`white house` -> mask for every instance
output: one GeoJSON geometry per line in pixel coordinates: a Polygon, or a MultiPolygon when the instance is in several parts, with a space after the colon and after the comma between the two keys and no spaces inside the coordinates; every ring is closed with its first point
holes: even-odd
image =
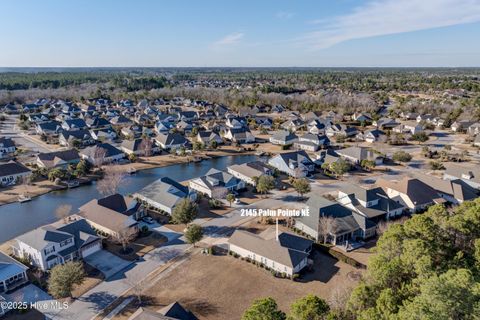
{"type": "Polygon", "coordinates": [[[9,163],[0,164],[0,186],[4,186],[14,184],[19,180],[27,177],[31,175],[31,170],[19,163],[13,161],[7,162],[9,163]]]}
{"type": "Polygon", "coordinates": [[[125,158],[125,154],[120,150],[113,146],[107,143],[102,143],[97,145],[86,148],[80,151],[80,156],[84,159],[90,163],[94,165],[101,165],[109,163],[117,162],[122,159],[125,158]]]}
{"type": "Polygon", "coordinates": [[[376,153],[370,149],[363,147],[347,147],[349,148],[341,149],[336,151],[339,156],[346,160],[354,164],[360,164],[362,160],[367,160],[374,161],[375,164],[378,165],[382,164],[384,157],[376,153]]]}
{"type": "Polygon", "coordinates": [[[95,232],[85,219],[80,219],[76,221],[57,228],[51,225],[44,226],[33,230],[16,238],[13,247],[14,254],[18,257],[28,259],[32,265],[44,271],[49,270],[56,265],[65,263],[65,262],[84,258],[102,249],[101,237],[100,239],[95,232]]]}
{"type": "Polygon", "coordinates": [[[166,134],[158,134],[155,140],[163,149],[173,150],[178,149],[182,147],[186,147],[188,144],[188,140],[183,136],[177,133],[170,133],[166,134]]]}
{"type": "Polygon", "coordinates": [[[262,234],[258,235],[242,230],[236,230],[232,235],[228,241],[230,251],[242,257],[262,264],[270,269],[284,274],[289,277],[298,273],[308,265],[308,258],[313,242],[310,240],[285,232],[277,235],[271,230],[266,229],[262,234]]]}
{"type": "Polygon", "coordinates": [[[290,145],[297,141],[298,137],[293,133],[287,130],[280,130],[275,132],[274,132],[270,138],[269,139],[270,143],[277,145],[290,145]]]}
{"type": "MultiPolygon", "coordinates": [[[[11,291],[29,281],[26,272],[29,268],[7,255],[1,252],[0,253],[0,294],[9,291],[11,291]]],[[[0,308],[0,315],[2,315],[2,312],[0,308]]],[[[1,302],[1,296],[0,299],[1,302]]]]}
{"type": "Polygon", "coordinates": [[[0,159],[13,155],[16,150],[16,147],[14,142],[11,138],[1,137],[0,138],[0,159]]]}
{"type": "Polygon", "coordinates": [[[380,178],[376,181],[376,185],[384,190],[388,197],[400,203],[411,211],[416,212],[425,209],[429,206],[436,203],[443,203],[444,201],[435,189],[417,179],[405,176],[400,180],[388,180],[380,178]]]}
{"type": "Polygon", "coordinates": [[[191,201],[195,201],[197,196],[196,192],[188,187],[181,184],[167,177],[163,177],[148,185],[136,193],[134,194],[134,198],[168,214],[172,214],[175,207],[181,200],[187,198],[191,201]]]}
{"type": "Polygon", "coordinates": [[[245,188],[245,182],[235,177],[229,173],[212,168],[205,175],[198,178],[193,179],[189,181],[189,186],[190,188],[208,196],[211,198],[224,198],[228,193],[232,193],[245,188]]]}
{"type": "Polygon", "coordinates": [[[279,154],[269,159],[268,164],[273,167],[293,177],[297,178],[301,178],[306,176],[310,173],[314,171],[315,167],[312,161],[304,150],[292,152],[279,154]]]}
{"type": "Polygon", "coordinates": [[[242,164],[238,164],[227,167],[228,173],[241,180],[248,184],[255,186],[256,184],[256,178],[266,175],[273,175],[273,170],[260,161],[253,161],[255,162],[250,162],[242,164]]]}

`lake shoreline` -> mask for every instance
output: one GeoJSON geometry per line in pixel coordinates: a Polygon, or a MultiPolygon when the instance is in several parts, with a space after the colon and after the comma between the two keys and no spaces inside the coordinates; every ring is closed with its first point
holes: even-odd
{"type": "MultiPolygon", "coordinates": [[[[228,156],[253,155],[256,151],[235,151],[217,150],[194,155],[190,155],[185,157],[175,156],[170,154],[166,155],[155,156],[147,158],[141,157],[135,162],[123,165],[114,165],[115,168],[127,170],[129,167],[139,171],[195,162],[193,157],[198,157],[201,161],[228,156]]],[[[11,187],[2,189],[2,192],[7,192],[0,196],[0,207],[9,204],[17,202],[20,194],[28,193],[28,196],[32,198],[36,198],[54,191],[67,190],[69,187],[62,185],[55,185],[54,183],[46,179],[28,186],[27,191],[22,191],[26,187],[22,185],[18,185],[11,187]]],[[[102,177],[91,175],[86,178],[81,179],[80,184],[77,188],[87,185],[101,178],[102,177]]]]}

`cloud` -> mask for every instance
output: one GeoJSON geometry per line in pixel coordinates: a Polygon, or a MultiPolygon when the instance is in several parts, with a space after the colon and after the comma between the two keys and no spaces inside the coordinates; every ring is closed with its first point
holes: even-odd
{"type": "Polygon", "coordinates": [[[227,35],[221,39],[213,43],[215,44],[212,44],[216,47],[220,47],[229,46],[237,44],[243,39],[245,34],[244,33],[236,32],[238,33],[234,33],[227,35]]]}
{"type": "Polygon", "coordinates": [[[310,23],[319,25],[319,29],[305,35],[301,40],[316,49],[324,49],[345,41],[356,39],[416,31],[476,22],[480,21],[480,0],[382,0],[371,0],[364,5],[358,7],[351,13],[328,20],[317,20],[310,23]]]}
{"type": "Polygon", "coordinates": [[[291,12],[288,12],[280,11],[275,14],[276,18],[283,20],[288,20],[292,18],[295,14],[291,12]]]}

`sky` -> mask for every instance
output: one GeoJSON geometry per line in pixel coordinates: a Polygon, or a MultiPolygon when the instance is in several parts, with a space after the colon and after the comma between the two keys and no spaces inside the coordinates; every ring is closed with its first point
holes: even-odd
{"type": "Polygon", "coordinates": [[[205,0],[0,0],[0,67],[480,67],[480,0],[205,0]]]}

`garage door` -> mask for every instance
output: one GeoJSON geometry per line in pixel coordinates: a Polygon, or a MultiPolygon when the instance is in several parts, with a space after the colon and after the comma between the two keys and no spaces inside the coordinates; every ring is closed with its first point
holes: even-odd
{"type": "Polygon", "coordinates": [[[82,249],[82,257],[86,257],[102,249],[101,244],[100,242],[98,242],[88,245],[83,248],[82,249]]]}

